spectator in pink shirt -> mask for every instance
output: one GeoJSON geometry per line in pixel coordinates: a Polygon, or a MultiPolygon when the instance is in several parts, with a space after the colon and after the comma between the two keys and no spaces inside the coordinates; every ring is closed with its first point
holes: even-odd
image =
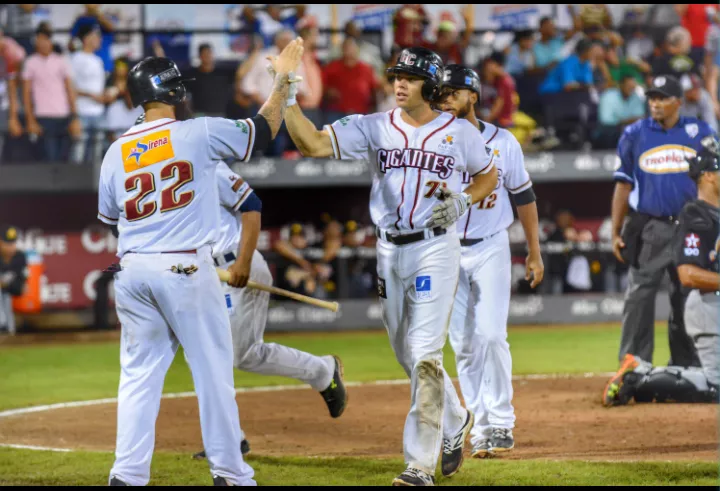
{"type": "Polygon", "coordinates": [[[25,56],[25,50],[11,38],[3,35],[3,31],[0,28],[0,157],[2,155],[6,132],[13,138],[16,138],[22,135],[23,129],[18,117],[17,82],[17,73],[21,63],[25,56]]]}
{"type": "Polygon", "coordinates": [[[42,135],[44,140],[45,160],[56,161],[66,158],[70,142],[68,135],[74,139],[80,139],[81,127],[77,116],[75,102],[75,91],[73,87],[71,71],[69,64],[62,55],[53,52],[52,33],[46,25],[41,25],[36,32],[36,52],[27,59],[22,73],[23,85],[23,99],[27,120],[27,130],[32,139],[42,135]]]}

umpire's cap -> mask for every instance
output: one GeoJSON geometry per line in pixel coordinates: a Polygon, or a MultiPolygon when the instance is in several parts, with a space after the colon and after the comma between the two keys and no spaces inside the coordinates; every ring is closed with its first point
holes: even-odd
{"type": "Polygon", "coordinates": [[[716,172],[720,171],[720,143],[712,136],[708,136],[701,140],[702,149],[694,156],[686,158],[689,165],[688,175],[693,179],[697,179],[703,172],[716,172]]]}
{"type": "Polygon", "coordinates": [[[647,97],[658,95],[664,97],[675,97],[682,100],[684,96],[684,91],[680,82],[674,76],[667,75],[656,76],[652,81],[651,85],[646,92],[647,97]]]}
{"type": "Polygon", "coordinates": [[[455,64],[445,66],[444,70],[443,79],[441,83],[441,90],[446,87],[471,90],[480,96],[481,83],[478,74],[473,70],[464,66],[455,64]]]}
{"type": "Polygon", "coordinates": [[[186,96],[186,89],[183,83],[195,79],[189,78],[183,78],[176,64],[168,58],[160,57],[148,57],[134,66],[128,75],[128,90],[134,107],[151,102],[160,102],[171,105],[182,102],[186,96]]]}
{"type": "Polygon", "coordinates": [[[399,56],[397,64],[387,69],[386,73],[393,76],[401,73],[405,73],[421,77],[426,80],[422,90],[423,98],[429,101],[433,100],[436,95],[439,86],[442,80],[443,72],[443,65],[442,60],[439,55],[428,49],[420,47],[404,48],[399,56]]]}

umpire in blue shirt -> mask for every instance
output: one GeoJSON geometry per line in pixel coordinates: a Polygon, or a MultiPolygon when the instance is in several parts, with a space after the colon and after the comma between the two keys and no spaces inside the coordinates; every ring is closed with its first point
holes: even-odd
{"type": "Polygon", "coordinates": [[[629,280],[624,304],[622,334],[619,356],[620,361],[628,353],[652,362],[654,343],[655,302],[657,291],[667,270],[670,277],[670,297],[671,311],[668,323],[671,360],[667,364],[682,366],[700,366],[693,343],[686,333],[683,317],[686,296],[681,287],[673,259],[672,240],[678,224],[677,220],[685,203],[694,199],[697,193],[696,183],[688,176],[687,157],[692,157],[702,148],[700,140],[709,135],[717,136],[707,124],[695,118],[679,116],[684,94],[680,81],[671,76],[655,77],[647,93],[651,117],[640,120],[626,128],[618,144],[619,166],[614,174],[615,188],[612,203],[613,251],[618,260],[629,265],[629,280]],[[629,222],[622,226],[629,210],[629,222]]]}

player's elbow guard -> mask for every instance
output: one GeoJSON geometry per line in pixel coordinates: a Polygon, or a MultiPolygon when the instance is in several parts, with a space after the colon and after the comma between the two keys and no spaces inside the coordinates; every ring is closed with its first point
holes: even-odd
{"type": "Polygon", "coordinates": [[[240,213],[253,212],[262,212],[262,203],[259,197],[253,191],[243,203],[239,208],[240,213]]]}

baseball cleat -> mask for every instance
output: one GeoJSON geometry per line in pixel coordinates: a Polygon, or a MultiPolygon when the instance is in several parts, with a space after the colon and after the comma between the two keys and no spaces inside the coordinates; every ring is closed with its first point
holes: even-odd
{"type": "MultiPolygon", "coordinates": [[[[250,451],[250,449],[249,442],[245,439],[243,440],[242,440],[240,448],[241,448],[241,452],[243,456],[247,455],[250,451]]],[[[202,451],[197,453],[192,456],[192,458],[198,460],[202,460],[206,458],[206,454],[205,450],[202,451]]]]}
{"type": "Polygon", "coordinates": [[[434,477],[419,469],[409,467],[399,476],[392,481],[392,486],[434,486],[435,482],[434,477]]]}
{"type": "Polygon", "coordinates": [[[514,437],[511,429],[501,428],[493,428],[490,440],[490,451],[493,455],[511,451],[514,447],[514,437]]]}
{"type": "Polygon", "coordinates": [[[491,447],[490,439],[483,439],[478,444],[473,447],[471,454],[471,458],[479,458],[479,459],[491,457],[492,456],[490,451],[491,447]]]}
{"type": "Polygon", "coordinates": [[[467,415],[465,423],[458,433],[450,439],[443,439],[443,449],[441,465],[442,476],[450,477],[459,471],[463,463],[464,459],[463,451],[465,442],[474,424],[474,417],[471,411],[467,411],[467,415]]]}
{"type": "Polygon", "coordinates": [[[626,354],[619,369],[607,384],[603,392],[602,399],[603,406],[608,407],[619,405],[628,404],[630,397],[621,395],[621,389],[624,383],[624,378],[626,374],[631,372],[640,365],[639,361],[632,354],[626,354]]]}
{"type": "Polygon", "coordinates": [[[342,379],[344,370],[342,363],[339,357],[333,355],[335,362],[335,368],[331,382],[327,389],[326,389],[320,393],[325,401],[329,410],[330,414],[332,418],[337,418],[342,415],[347,405],[348,399],[348,395],[342,379]]]}
{"type": "Polygon", "coordinates": [[[122,481],[114,476],[112,476],[109,483],[109,486],[129,486],[128,484],[123,481],[122,481]]]}
{"type": "Polygon", "coordinates": [[[213,476],[213,486],[232,486],[225,478],[218,476],[213,476]]]}

